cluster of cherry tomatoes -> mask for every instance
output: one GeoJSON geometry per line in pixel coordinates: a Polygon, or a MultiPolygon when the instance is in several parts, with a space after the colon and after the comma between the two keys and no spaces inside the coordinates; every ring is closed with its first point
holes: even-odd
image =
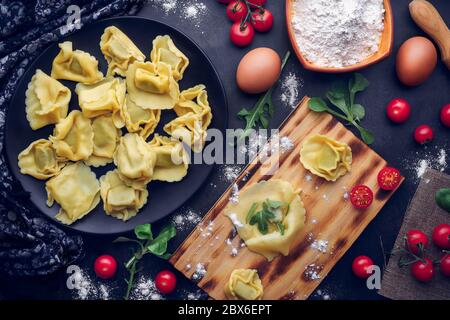
{"type": "MultiPolygon", "coordinates": [[[[109,255],[101,255],[95,260],[94,265],[94,270],[97,276],[102,279],[108,279],[112,278],[116,274],[117,268],[117,261],[113,256],[109,255]]],[[[170,294],[175,290],[177,281],[175,274],[172,272],[167,270],[163,270],[156,275],[155,280],[155,285],[158,290],[163,294],[170,294]]]]}
{"type": "MultiPolygon", "coordinates": [[[[386,107],[387,115],[390,120],[395,123],[402,123],[406,122],[409,118],[411,113],[411,107],[409,103],[405,99],[397,98],[390,101],[386,107]]],[[[423,144],[427,143],[433,140],[434,135],[433,130],[430,126],[426,125],[419,125],[415,130],[413,135],[416,142],[423,144]]],[[[441,108],[440,117],[441,121],[444,126],[450,127],[450,103],[441,108]]]]}
{"type": "MultiPolygon", "coordinates": [[[[371,188],[365,185],[358,185],[353,187],[349,194],[350,201],[355,208],[360,209],[367,209],[372,204],[374,197],[373,190],[372,192],[371,188]]],[[[398,169],[391,167],[384,167],[378,174],[377,179],[379,187],[383,190],[387,191],[391,191],[396,189],[399,185],[401,181],[402,177],[400,172],[398,169]]]]}
{"type": "Polygon", "coordinates": [[[230,38],[233,44],[240,47],[245,47],[251,44],[255,35],[255,30],[258,32],[268,32],[273,27],[274,18],[271,12],[267,9],[263,7],[267,0],[216,0],[219,2],[227,5],[226,14],[233,23],[230,30],[230,38]]]}

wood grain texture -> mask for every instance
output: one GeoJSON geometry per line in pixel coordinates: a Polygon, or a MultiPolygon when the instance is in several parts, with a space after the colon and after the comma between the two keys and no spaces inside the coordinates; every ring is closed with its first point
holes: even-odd
{"type": "Polygon", "coordinates": [[[235,181],[240,189],[263,180],[268,180],[272,178],[290,181],[294,187],[302,189],[302,197],[306,210],[306,224],[291,247],[289,256],[281,256],[268,263],[264,257],[250,251],[245,247],[240,248],[241,241],[229,219],[222,212],[228,202],[231,192],[230,186],[205,216],[200,224],[181,245],[171,257],[170,262],[187,277],[192,279],[197,263],[203,263],[207,271],[205,276],[198,282],[198,286],[204,290],[214,299],[225,299],[223,288],[233,270],[239,268],[256,268],[264,286],[264,299],[306,299],[314,290],[377,214],[393,193],[380,190],[377,184],[377,173],[386,165],[386,161],[362,142],[329,114],[320,114],[310,111],[307,106],[308,98],[304,98],[297,108],[280,127],[280,136],[287,136],[295,143],[295,148],[283,154],[274,154],[263,164],[259,163],[250,163],[235,181]],[[353,153],[352,171],[334,183],[312,175],[304,169],[299,160],[299,154],[302,142],[306,137],[317,134],[325,134],[330,137],[349,144],[353,153]],[[366,184],[374,190],[375,198],[370,208],[364,211],[355,210],[349,201],[344,199],[344,194],[355,184],[366,184]],[[323,253],[311,248],[310,234],[316,239],[321,239],[329,241],[327,253],[323,253]],[[303,276],[305,269],[312,264],[320,267],[320,279],[308,280],[303,276]],[[226,243],[226,239],[231,239],[233,247],[240,247],[236,257],[231,256],[231,246],[226,243]],[[205,228],[212,221],[211,235],[205,234],[205,228]],[[274,159],[279,159],[279,169],[276,165],[274,159]]]}

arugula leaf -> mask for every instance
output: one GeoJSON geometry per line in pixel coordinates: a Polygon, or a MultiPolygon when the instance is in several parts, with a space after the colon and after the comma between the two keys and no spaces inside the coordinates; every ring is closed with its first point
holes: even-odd
{"type": "Polygon", "coordinates": [[[162,229],[161,231],[155,239],[151,241],[151,242],[147,247],[148,251],[158,256],[162,256],[167,250],[168,241],[173,238],[176,234],[176,230],[174,226],[175,225],[170,224],[162,229]]]}
{"type": "Polygon", "coordinates": [[[309,100],[308,105],[308,106],[312,111],[319,112],[326,112],[330,110],[326,103],[322,98],[318,97],[313,97],[309,100]]]}
{"type": "Polygon", "coordinates": [[[281,207],[287,207],[289,204],[285,202],[281,201],[277,201],[268,199],[266,199],[266,202],[269,208],[273,209],[277,209],[281,207]]]}
{"type": "Polygon", "coordinates": [[[350,101],[350,105],[353,105],[355,99],[356,93],[364,91],[369,85],[369,84],[368,80],[358,73],[355,73],[354,77],[349,80],[349,85],[350,101]]]}
{"type": "Polygon", "coordinates": [[[358,104],[353,104],[352,107],[352,113],[355,118],[359,121],[363,119],[364,119],[365,115],[365,109],[362,105],[358,104]]]}
{"type": "Polygon", "coordinates": [[[281,234],[284,234],[285,227],[281,220],[276,220],[277,218],[275,211],[279,209],[284,206],[289,208],[289,204],[285,202],[279,201],[274,201],[267,198],[262,204],[262,209],[256,213],[257,203],[253,203],[247,215],[247,220],[250,225],[257,225],[258,231],[264,235],[268,233],[270,224],[274,224],[277,227],[281,234]]]}
{"type": "Polygon", "coordinates": [[[276,225],[281,235],[284,235],[285,231],[285,225],[279,221],[278,222],[277,220],[276,225]]]}
{"type": "Polygon", "coordinates": [[[142,224],[144,225],[139,225],[135,227],[134,232],[137,238],[141,240],[152,240],[153,238],[153,237],[150,224],[142,224]]]}
{"type": "Polygon", "coordinates": [[[353,123],[358,130],[359,130],[361,137],[364,142],[369,145],[373,143],[375,139],[373,133],[366,129],[362,127],[358,124],[355,121],[354,123],[353,123]]]}
{"type": "Polygon", "coordinates": [[[258,205],[257,203],[253,203],[250,209],[247,214],[246,218],[246,222],[249,223],[249,222],[255,213],[258,205]]]}

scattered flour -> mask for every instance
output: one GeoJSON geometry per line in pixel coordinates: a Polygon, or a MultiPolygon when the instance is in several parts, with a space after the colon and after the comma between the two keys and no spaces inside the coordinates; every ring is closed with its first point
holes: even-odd
{"type": "Polygon", "coordinates": [[[230,213],[229,217],[234,225],[237,229],[242,228],[244,225],[243,224],[238,218],[236,213],[230,213]]]}
{"type": "Polygon", "coordinates": [[[320,272],[323,270],[323,266],[312,263],[312,264],[309,265],[305,267],[305,269],[303,273],[303,277],[306,281],[310,281],[322,279],[321,278],[320,272]]]}
{"type": "Polygon", "coordinates": [[[144,276],[140,276],[136,282],[130,296],[130,300],[164,300],[164,297],[160,294],[155,285],[153,279],[144,276]]]}
{"type": "Polygon", "coordinates": [[[73,274],[74,285],[73,294],[74,299],[83,300],[109,300],[110,298],[111,287],[108,285],[92,279],[89,275],[85,270],[80,269],[73,274]]]}
{"type": "Polygon", "coordinates": [[[179,16],[183,19],[191,23],[195,28],[200,28],[202,21],[203,17],[208,13],[208,9],[204,2],[196,0],[181,1],[177,0],[153,0],[152,2],[153,6],[160,8],[166,15],[175,14],[179,16]]]}
{"type": "Polygon", "coordinates": [[[325,240],[314,240],[312,244],[311,243],[311,248],[321,252],[324,253],[326,253],[328,248],[329,241],[325,240]]]}
{"type": "Polygon", "coordinates": [[[206,274],[207,272],[205,265],[202,263],[197,263],[195,272],[193,274],[191,277],[192,280],[197,281],[201,280],[206,274]]]}
{"type": "Polygon", "coordinates": [[[234,183],[231,188],[231,194],[229,198],[229,201],[234,204],[235,204],[239,203],[239,188],[237,184],[235,183],[234,183]]]}
{"type": "Polygon", "coordinates": [[[197,213],[191,209],[187,209],[184,213],[176,214],[172,219],[172,220],[175,226],[178,231],[184,231],[188,229],[191,229],[197,225],[201,220],[201,216],[197,213]]]}
{"type": "Polygon", "coordinates": [[[423,175],[427,169],[434,169],[443,172],[448,169],[448,163],[447,159],[448,155],[446,149],[446,148],[433,147],[435,148],[421,150],[416,152],[413,159],[407,158],[404,161],[404,166],[408,171],[412,171],[414,175],[415,180],[419,180],[423,175]]]}
{"type": "Polygon", "coordinates": [[[240,166],[234,165],[225,165],[222,169],[222,177],[221,175],[222,180],[224,180],[228,182],[232,182],[236,180],[236,179],[239,175],[242,169],[240,166]]]}
{"type": "Polygon", "coordinates": [[[283,104],[291,108],[296,108],[298,104],[299,100],[300,90],[304,85],[304,81],[294,73],[290,72],[283,79],[281,83],[281,100],[283,104]]]}

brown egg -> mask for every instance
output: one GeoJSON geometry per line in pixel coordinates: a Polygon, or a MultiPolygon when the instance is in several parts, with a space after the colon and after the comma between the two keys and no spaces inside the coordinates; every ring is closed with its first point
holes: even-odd
{"type": "Polygon", "coordinates": [[[276,82],[280,75],[281,71],[281,60],[278,54],[273,49],[267,48],[257,48],[247,53],[241,60],[237,69],[236,80],[240,89],[246,93],[255,94],[261,93],[267,91],[276,82]]]}
{"type": "Polygon", "coordinates": [[[437,62],[437,52],[433,43],[425,37],[413,37],[404,42],[397,53],[396,68],[398,77],[402,83],[408,86],[416,86],[426,81],[435,69],[437,62]]]}

